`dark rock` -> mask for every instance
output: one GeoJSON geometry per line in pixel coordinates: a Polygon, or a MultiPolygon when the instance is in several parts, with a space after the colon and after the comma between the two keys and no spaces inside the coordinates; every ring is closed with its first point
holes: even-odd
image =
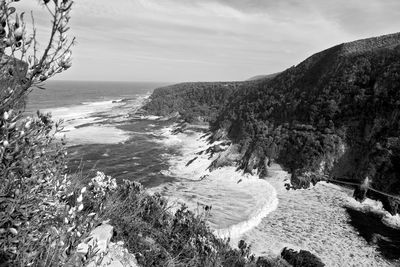
{"type": "Polygon", "coordinates": [[[390,227],[386,225],[382,222],[382,215],[370,212],[364,212],[350,208],[346,209],[350,217],[350,224],[357,229],[361,236],[367,241],[373,243],[377,245],[379,250],[383,256],[390,260],[400,260],[400,230],[390,227]]]}
{"type": "Polygon", "coordinates": [[[321,261],[321,259],[310,252],[305,250],[301,250],[298,252],[292,249],[289,249],[285,247],[282,251],[281,253],[281,257],[294,267],[322,267],[326,265],[321,261]]]}
{"type": "Polygon", "coordinates": [[[357,201],[361,202],[365,200],[366,198],[366,196],[368,189],[360,186],[356,188],[353,194],[353,196],[357,201]]]}
{"type": "Polygon", "coordinates": [[[188,166],[195,161],[198,157],[196,157],[194,158],[187,162],[189,163],[186,164],[186,168],[188,166]]]}

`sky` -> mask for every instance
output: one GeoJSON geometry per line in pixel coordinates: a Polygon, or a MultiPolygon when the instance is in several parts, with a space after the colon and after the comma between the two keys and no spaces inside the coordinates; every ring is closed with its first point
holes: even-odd
{"type": "MultiPolygon", "coordinates": [[[[167,82],[244,80],[256,75],[275,73],[297,64],[312,54],[341,43],[400,31],[400,0],[205,0],[76,0],[71,15],[71,34],[77,38],[77,44],[73,49],[73,67],[66,72],[59,75],[56,79],[65,80],[154,81],[167,82]]],[[[24,0],[17,3],[15,7],[33,11],[36,18],[36,23],[43,37],[50,24],[50,18],[46,16],[45,9],[32,0],[24,0]]]]}

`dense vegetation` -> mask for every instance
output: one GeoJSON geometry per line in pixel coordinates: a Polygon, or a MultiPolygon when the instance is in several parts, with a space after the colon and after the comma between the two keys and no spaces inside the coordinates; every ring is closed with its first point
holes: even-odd
{"type": "MultiPolygon", "coordinates": [[[[315,182],[324,175],[329,175],[339,179],[348,179],[362,182],[367,176],[372,182],[371,187],[385,192],[398,195],[400,191],[400,141],[399,137],[400,129],[400,33],[339,45],[314,55],[295,67],[290,68],[273,79],[265,81],[256,88],[245,90],[227,105],[212,124],[212,129],[221,136],[221,131],[242,147],[243,158],[240,163],[243,168],[249,170],[257,168],[261,172],[266,169],[266,161],[273,159],[282,164],[292,175],[292,183],[298,187],[307,187],[310,182],[315,182]]],[[[387,209],[393,212],[399,212],[398,201],[381,197],[387,209]]]]}
{"type": "Polygon", "coordinates": [[[174,114],[179,114],[181,118],[188,122],[199,121],[204,121],[208,122],[215,119],[216,116],[224,105],[226,105],[234,92],[255,82],[199,82],[195,83],[184,83],[155,89],[150,98],[150,100],[143,108],[146,112],[159,116],[164,116],[174,114]]]}

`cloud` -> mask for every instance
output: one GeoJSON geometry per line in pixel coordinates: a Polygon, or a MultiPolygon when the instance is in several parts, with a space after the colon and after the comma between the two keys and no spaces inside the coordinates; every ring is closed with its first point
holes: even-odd
{"type": "MultiPolygon", "coordinates": [[[[122,0],[117,1],[101,0],[76,1],[72,16],[72,33],[78,38],[78,45],[74,50],[74,67],[61,76],[62,79],[117,80],[147,80],[170,81],[197,80],[240,80],[254,75],[279,71],[298,63],[310,55],[335,44],[360,38],[393,32],[400,28],[400,0],[339,0],[335,1],[309,0],[288,0],[284,1],[260,0],[122,0]]],[[[25,9],[35,9],[38,15],[37,22],[41,29],[46,28],[45,10],[37,7],[35,1],[20,1],[25,9]]]]}

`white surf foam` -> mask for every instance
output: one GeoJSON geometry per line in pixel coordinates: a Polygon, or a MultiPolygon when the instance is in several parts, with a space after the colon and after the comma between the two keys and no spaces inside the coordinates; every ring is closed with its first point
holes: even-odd
{"type": "Polygon", "coordinates": [[[286,190],[284,186],[290,175],[281,169],[279,165],[273,164],[269,170],[268,180],[276,189],[279,201],[279,207],[264,218],[258,226],[245,233],[241,238],[252,246],[252,252],[259,256],[279,255],[284,246],[298,250],[302,249],[310,251],[322,259],[326,266],[392,266],[379,253],[376,246],[368,243],[349,222],[349,215],[344,206],[351,200],[352,190],[328,183],[322,182],[311,188],[302,190],[286,190]]]}
{"type": "Polygon", "coordinates": [[[206,150],[210,145],[201,137],[203,133],[188,131],[174,135],[172,135],[171,127],[160,130],[159,134],[164,137],[160,142],[167,146],[179,149],[180,154],[168,159],[170,166],[169,171],[163,173],[179,178],[179,182],[174,182],[166,185],[164,184],[151,190],[160,192],[172,202],[186,204],[191,210],[196,211],[201,206],[207,205],[212,207],[208,220],[209,224],[220,237],[228,237],[235,238],[259,224],[266,215],[277,207],[278,203],[275,189],[266,181],[261,179],[256,175],[243,174],[243,173],[236,171],[236,167],[230,166],[220,168],[210,172],[208,168],[213,159],[218,155],[216,155],[209,159],[210,155],[203,153],[199,155],[195,153],[206,150]],[[188,162],[194,160],[191,164],[187,166],[188,162]]]}
{"type": "Polygon", "coordinates": [[[45,113],[50,112],[54,120],[63,120],[64,131],[59,134],[60,137],[66,136],[69,145],[96,143],[112,144],[126,141],[129,137],[128,133],[115,127],[117,122],[121,122],[121,118],[126,118],[127,111],[123,109],[124,103],[111,100],[106,101],[90,102],[85,102],[79,105],[42,110],[45,113]]]}
{"type": "Polygon", "coordinates": [[[358,210],[362,212],[370,212],[382,216],[382,222],[388,226],[391,227],[400,229],[400,218],[399,214],[393,215],[392,215],[387,211],[384,208],[382,202],[375,200],[374,200],[367,198],[362,202],[361,203],[357,201],[353,198],[349,198],[346,206],[358,210]]]}

